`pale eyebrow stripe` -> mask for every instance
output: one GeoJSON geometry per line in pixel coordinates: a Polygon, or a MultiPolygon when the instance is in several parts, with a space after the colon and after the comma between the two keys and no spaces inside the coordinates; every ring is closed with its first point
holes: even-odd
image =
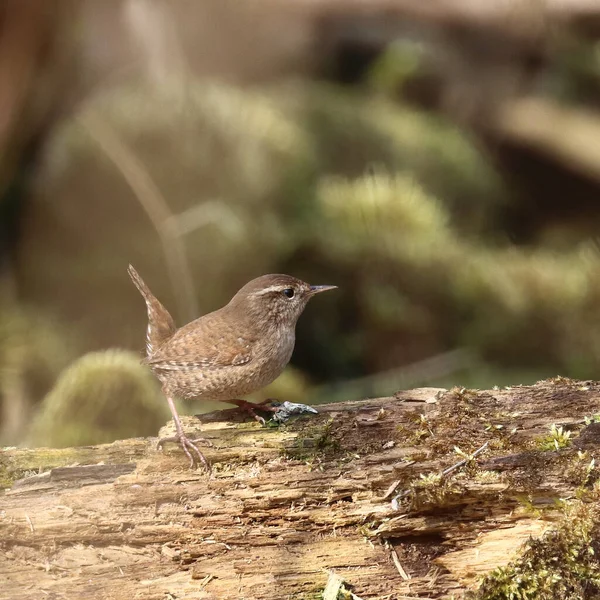
{"type": "Polygon", "coordinates": [[[255,292],[255,295],[262,295],[268,293],[281,291],[286,288],[285,286],[281,285],[274,285],[255,292]]]}

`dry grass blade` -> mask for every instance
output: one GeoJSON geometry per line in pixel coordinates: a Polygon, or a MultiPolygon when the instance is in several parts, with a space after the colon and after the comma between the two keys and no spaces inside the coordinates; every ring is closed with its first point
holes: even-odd
{"type": "Polygon", "coordinates": [[[189,321],[196,317],[198,312],[193,281],[182,241],[173,225],[174,217],[166,201],[145,167],[130,149],[101,117],[88,109],[78,117],[78,121],[121,173],[133,191],[136,198],[149,217],[159,236],[168,267],[172,286],[178,292],[182,288],[181,293],[176,293],[180,316],[184,321],[189,321]]]}
{"type": "Polygon", "coordinates": [[[332,572],[329,572],[327,583],[325,589],[323,593],[323,600],[336,600],[341,589],[343,587],[344,581],[342,577],[332,572]]]}

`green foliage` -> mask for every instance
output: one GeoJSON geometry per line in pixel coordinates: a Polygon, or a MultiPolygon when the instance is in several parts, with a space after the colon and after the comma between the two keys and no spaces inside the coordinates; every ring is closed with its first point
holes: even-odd
{"type": "Polygon", "coordinates": [[[586,246],[558,254],[544,249],[523,251],[512,248],[489,245],[461,236],[455,227],[446,204],[439,201],[410,176],[380,170],[355,180],[336,178],[324,179],[319,188],[321,250],[332,263],[351,265],[360,283],[353,291],[360,294],[366,328],[371,331],[395,331],[398,341],[409,335],[433,333],[438,339],[442,332],[457,345],[470,347],[476,356],[523,365],[556,365],[582,376],[591,373],[592,365],[600,362],[600,348],[597,338],[589,324],[600,289],[596,275],[600,267],[600,255],[586,246]]]}
{"type": "Polygon", "coordinates": [[[505,192],[501,180],[484,156],[473,145],[466,134],[443,117],[377,96],[353,94],[316,84],[290,102],[302,107],[298,115],[307,125],[312,140],[315,164],[320,177],[341,176],[352,178],[361,177],[371,166],[408,175],[430,194],[441,198],[462,231],[475,232],[489,220],[505,192]]]}
{"type": "Polygon", "coordinates": [[[335,251],[347,261],[354,261],[361,254],[367,251],[371,257],[422,260],[425,264],[430,256],[449,242],[448,214],[412,177],[402,174],[391,174],[381,171],[352,181],[339,178],[324,179],[318,189],[321,213],[327,226],[324,233],[331,242],[330,251],[335,251]]]}
{"type": "Polygon", "coordinates": [[[39,446],[63,447],[110,442],[118,439],[155,434],[170,416],[167,405],[156,381],[148,369],[139,364],[139,358],[133,353],[116,349],[86,354],[64,371],[53,388],[43,401],[30,433],[31,444],[39,446]]]}
{"type": "Polygon", "coordinates": [[[56,377],[72,356],[73,349],[68,336],[59,323],[48,315],[15,305],[5,300],[0,306],[0,403],[3,407],[2,412],[4,418],[0,428],[0,444],[14,444],[20,441],[36,406],[51,387],[56,377]]]}

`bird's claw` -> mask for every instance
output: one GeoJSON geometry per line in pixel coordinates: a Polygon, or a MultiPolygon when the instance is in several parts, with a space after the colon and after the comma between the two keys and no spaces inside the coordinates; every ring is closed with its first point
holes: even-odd
{"type": "Polygon", "coordinates": [[[270,403],[269,399],[260,403],[252,403],[245,400],[237,399],[233,399],[225,401],[236,405],[240,409],[250,415],[258,422],[262,425],[266,425],[266,421],[262,416],[258,415],[255,409],[261,410],[267,412],[274,412],[278,409],[266,405],[270,403]]]}
{"type": "Polygon", "coordinates": [[[253,417],[253,419],[260,423],[261,425],[265,426],[266,424],[266,420],[261,416],[256,413],[252,408],[244,407],[244,410],[253,417]]]}
{"type": "Polygon", "coordinates": [[[164,444],[170,442],[180,444],[184,452],[190,461],[190,468],[194,468],[197,460],[199,460],[207,471],[209,473],[211,472],[211,468],[207,460],[196,444],[201,442],[211,447],[213,446],[212,442],[205,438],[201,438],[190,439],[184,434],[176,434],[178,435],[162,438],[160,438],[157,443],[157,448],[162,448],[164,444]]]}

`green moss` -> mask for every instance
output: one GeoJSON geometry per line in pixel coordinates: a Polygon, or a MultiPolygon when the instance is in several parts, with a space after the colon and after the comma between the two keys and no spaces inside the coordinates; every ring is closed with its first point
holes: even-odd
{"type": "Polygon", "coordinates": [[[425,475],[421,474],[418,479],[411,483],[410,510],[419,510],[443,507],[452,503],[451,499],[461,494],[459,488],[455,481],[449,477],[442,477],[440,473],[432,473],[425,475]]]}
{"type": "Polygon", "coordinates": [[[552,499],[544,498],[542,502],[537,502],[533,495],[531,493],[525,494],[518,494],[518,493],[513,496],[518,503],[523,513],[538,518],[542,517],[546,513],[556,512],[564,509],[564,503],[562,499],[557,497],[552,499]]]}
{"type": "Polygon", "coordinates": [[[296,460],[309,460],[325,453],[333,453],[339,450],[339,442],[332,435],[333,419],[329,419],[327,422],[312,426],[308,426],[303,428],[294,440],[292,444],[284,448],[285,455],[296,460]]]}
{"type": "Polygon", "coordinates": [[[421,413],[417,415],[416,419],[415,419],[417,427],[413,433],[412,440],[415,444],[419,443],[433,435],[433,426],[431,422],[426,415],[421,413]]]}
{"type": "Polygon", "coordinates": [[[472,600],[584,600],[600,597],[600,564],[598,558],[600,547],[598,540],[600,532],[598,521],[598,510],[600,506],[596,503],[588,505],[580,504],[574,509],[569,510],[560,526],[555,530],[538,539],[532,539],[527,542],[520,558],[506,566],[495,570],[484,578],[479,591],[469,596],[472,600]]]}
{"type": "Polygon", "coordinates": [[[353,600],[354,596],[348,588],[344,585],[343,584],[338,592],[336,600],[353,600]]]}
{"type": "Polygon", "coordinates": [[[549,433],[536,439],[535,444],[536,448],[542,451],[556,451],[567,448],[571,445],[571,432],[565,429],[561,426],[557,427],[554,423],[549,427],[549,433]]]}
{"type": "Polygon", "coordinates": [[[147,449],[147,443],[136,440],[130,440],[125,452],[122,445],[119,452],[110,454],[110,445],[101,449],[97,447],[88,446],[65,448],[14,449],[9,453],[0,451],[0,489],[11,487],[16,480],[33,475],[43,473],[53,468],[77,464],[95,464],[102,460],[113,463],[127,463],[143,455],[147,449]]]}

